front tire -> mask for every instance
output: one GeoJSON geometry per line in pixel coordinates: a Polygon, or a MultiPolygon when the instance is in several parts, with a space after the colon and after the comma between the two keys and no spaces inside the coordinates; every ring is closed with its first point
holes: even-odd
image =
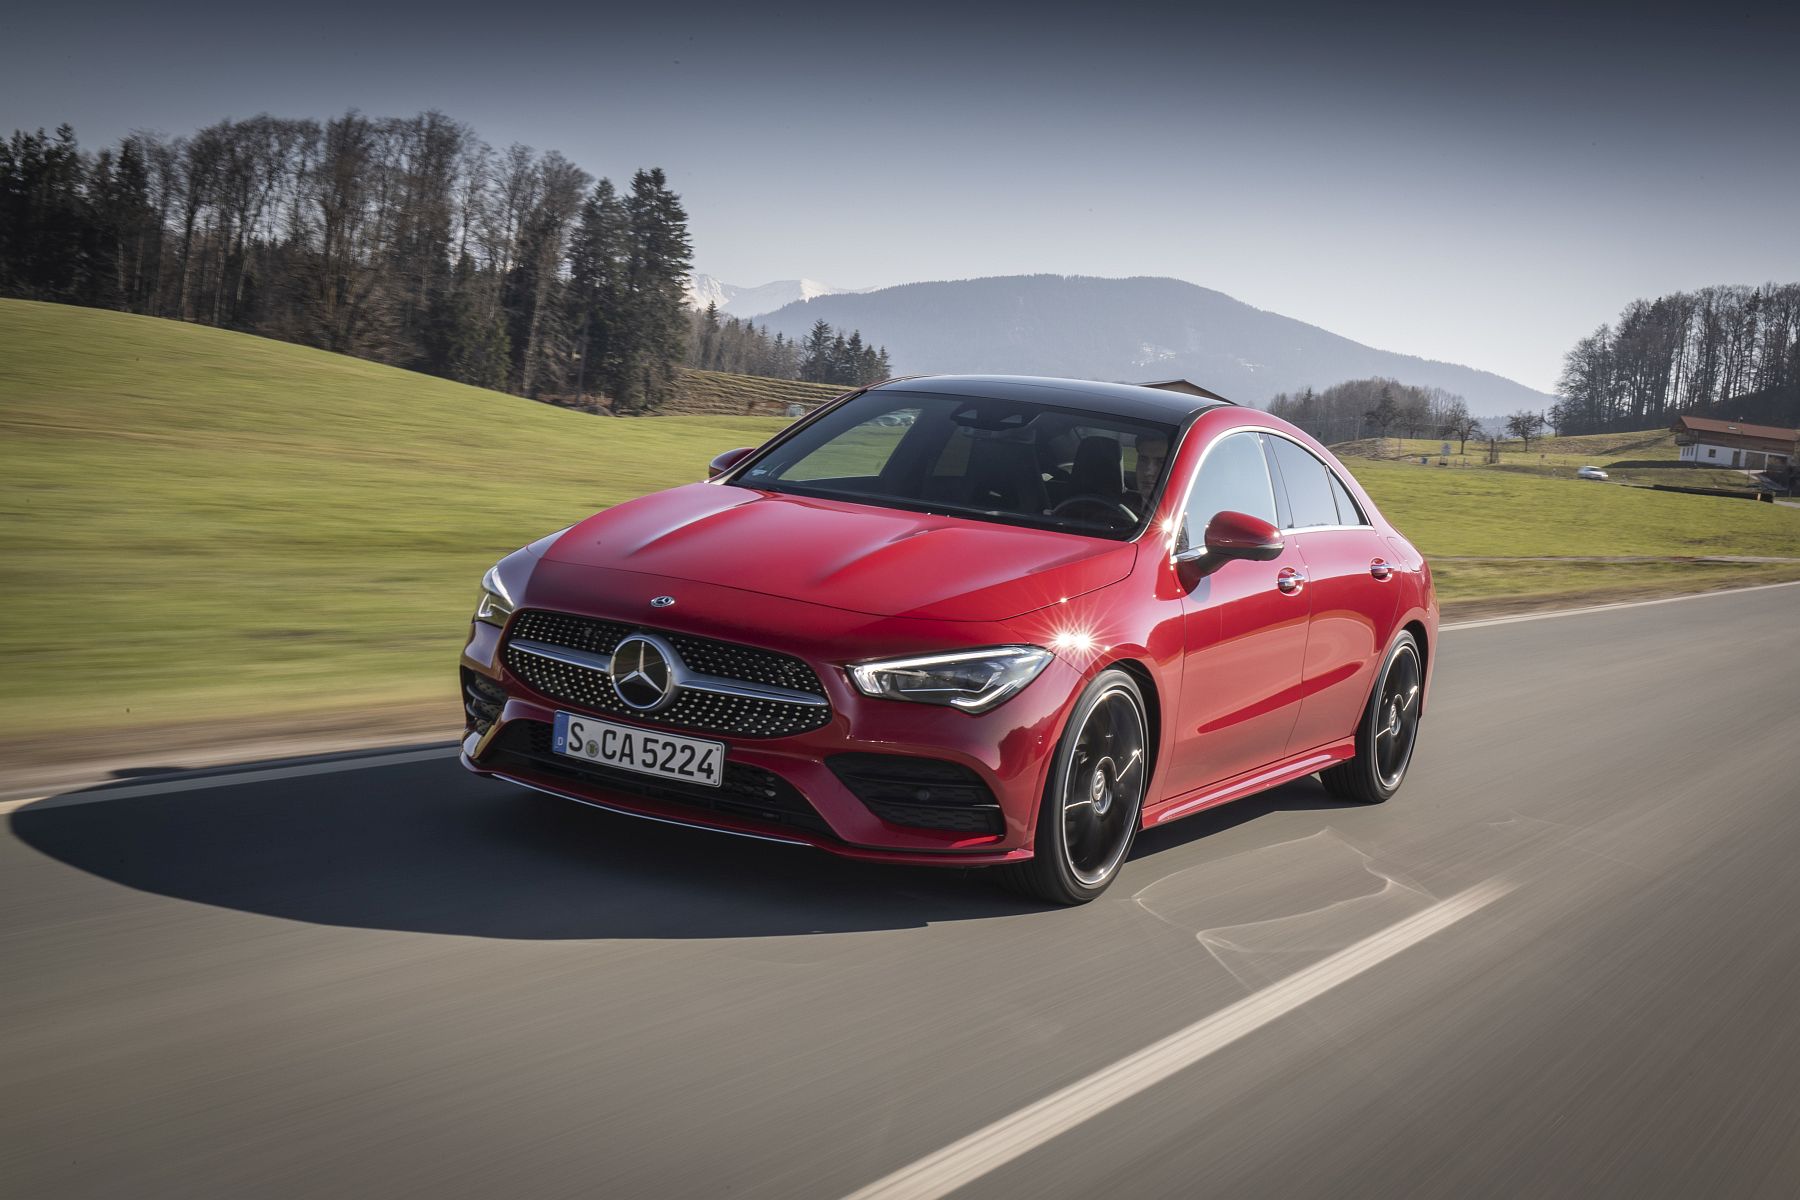
{"type": "Polygon", "coordinates": [[[1403,630],[1387,654],[1357,729],[1355,757],[1319,773],[1328,791],[1340,799],[1363,804],[1383,803],[1396,793],[1403,782],[1417,742],[1423,682],[1422,655],[1413,633],[1403,630]]]}
{"type": "Polygon", "coordinates": [[[1150,750],[1144,700],[1138,682],[1126,671],[1110,669],[1101,673],[1084,689],[1059,740],[1051,776],[1040,805],[1032,860],[997,868],[1002,882],[1014,891],[1051,904],[1077,906],[1097,898],[1110,885],[1128,855],[1138,829],[1148,779],[1150,750]]]}

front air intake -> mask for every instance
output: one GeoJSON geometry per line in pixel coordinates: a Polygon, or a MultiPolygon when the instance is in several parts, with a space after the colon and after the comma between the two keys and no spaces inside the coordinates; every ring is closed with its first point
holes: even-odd
{"type": "Polygon", "coordinates": [[[907,755],[850,753],[828,756],[827,765],[844,785],[877,817],[892,824],[913,828],[996,835],[1005,830],[1002,812],[984,781],[971,769],[949,761],[907,755]]]}

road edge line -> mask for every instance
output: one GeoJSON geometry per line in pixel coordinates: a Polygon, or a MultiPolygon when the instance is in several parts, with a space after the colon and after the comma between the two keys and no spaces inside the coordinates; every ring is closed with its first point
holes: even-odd
{"type": "Polygon", "coordinates": [[[0,816],[29,805],[36,811],[163,794],[176,791],[187,792],[252,783],[398,765],[456,757],[460,751],[460,746],[438,746],[425,749],[348,755],[328,761],[173,777],[145,783],[116,786],[87,785],[95,790],[67,790],[40,796],[0,802],[0,816]]]}
{"type": "Polygon", "coordinates": [[[1800,579],[1740,587],[1719,589],[1644,600],[1614,602],[1605,604],[1566,609],[1514,614],[1490,618],[1483,618],[1440,625],[1439,632],[1445,632],[1630,609],[1800,586],[1800,579]]]}

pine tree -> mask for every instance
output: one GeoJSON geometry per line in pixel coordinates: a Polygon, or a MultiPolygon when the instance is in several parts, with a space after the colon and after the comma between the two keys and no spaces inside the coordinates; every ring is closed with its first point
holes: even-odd
{"type": "Polygon", "coordinates": [[[865,358],[865,350],[859,330],[853,330],[845,345],[843,377],[838,382],[848,385],[857,386],[869,381],[864,377],[869,364],[865,358]]]}
{"type": "Polygon", "coordinates": [[[831,366],[832,328],[825,320],[818,319],[801,347],[800,379],[810,382],[829,382],[831,366]]]}
{"type": "Polygon", "coordinates": [[[602,178],[584,203],[570,249],[570,298],[575,310],[571,315],[577,347],[576,395],[584,394],[589,380],[607,381],[616,367],[616,349],[625,320],[628,217],[611,181],[602,178]]]}
{"type": "Polygon", "coordinates": [[[618,412],[647,412],[661,406],[673,389],[675,370],[685,351],[689,323],[684,293],[691,265],[691,247],[684,210],[677,195],[668,189],[664,173],[659,168],[636,172],[631,195],[625,200],[629,251],[626,279],[627,307],[608,378],[608,391],[618,412]]]}
{"type": "Polygon", "coordinates": [[[149,308],[150,285],[146,278],[150,256],[160,232],[158,219],[149,202],[149,173],[143,152],[136,138],[127,138],[121,143],[114,187],[114,230],[120,301],[128,311],[143,312],[149,308]]]}
{"type": "MultiPolygon", "coordinates": [[[[721,348],[720,344],[722,331],[716,303],[710,300],[702,316],[698,353],[699,365],[702,369],[715,370],[720,369],[721,348]]],[[[736,322],[732,321],[732,328],[735,333],[736,322]]]]}
{"type": "Polygon", "coordinates": [[[829,352],[827,372],[825,382],[841,385],[847,383],[851,370],[847,354],[847,341],[841,333],[834,336],[829,352]]]}

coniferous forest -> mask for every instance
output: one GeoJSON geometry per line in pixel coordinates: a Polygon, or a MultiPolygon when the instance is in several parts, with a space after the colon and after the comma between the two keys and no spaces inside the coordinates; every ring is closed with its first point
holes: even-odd
{"type": "Polygon", "coordinates": [[[856,387],[889,378],[892,373],[886,348],[866,345],[858,329],[844,335],[824,320],[816,321],[805,339],[788,340],[779,331],[772,338],[766,326],[758,328],[750,319],[722,318],[714,304],[693,314],[686,365],[704,369],[856,387]]]}
{"type": "Polygon", "coordinates": [[[638,170],[624,189],[592,176],[559,153],[515,145],[497,152],[467,127],[435,111],[397,119],[351,113],[326,121],[264,117],[222,121],[183,138],[134,133],[116,145],[87,153],[66,124],[53,134],[17,132],[0,147],[0,295],[108,308],[223,327],[313,346],[526,396],[602,397],[619,413],[652,412],[669,397],[677,366],[701,351],[725,369],[802,377],[825,369],[820,381],[859,383],[884,366],[853,336],[857,354],[827,362],[798,345],[757,356],[725,351],[726,335],[690,312],[684,299],[692,252],[685,209],[660,168],[638,170]]]}

